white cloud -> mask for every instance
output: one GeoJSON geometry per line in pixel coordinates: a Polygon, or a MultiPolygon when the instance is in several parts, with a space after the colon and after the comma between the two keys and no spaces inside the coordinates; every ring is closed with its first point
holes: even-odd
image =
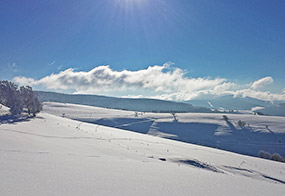
{"type": "Polygon", "coordinates": [[[12,80],[15,82],[23,86],[31,85],[30,86],[36,85],[36,81],[32,78],[21,77],[20,75],[20,77],[16,77],[12,80]]]}
{"type": "Polygon", "coordinates": [[[56,68],[59,70],[61,70],[63,65],[60,65],[56,68]]]}
{"type": "Polygon", "coordinates": [[[275,94],[268,91],[258,91],[250,89],[241,89],[243,90],[238,90],[232,93],[234,94],[232,95],[244,97],[249,97],[261,100],[268,101],[274,101],[276,100],[281,101],[285,101],[285,94],[275,94]]]}
{"type": "Polygon", "coordinates": [[[250,111],[254,112],[258,110],[264,109],[264,107],[257,106],[250,109],[252,110],[250,111]]]}
{"type": "Polygon", "coordinates": [[[53,61],[47,64],[50,65],[50,66],[55,64],[56,62],[57,61],[53,61]]]}
{"type": "Polygon", "coordinates": [[[273,83],[273,78],[269,76],[262,78],[252,83],[251,88],[254,89],[259,89],[269,84],[273,83]]]}
{"type": "Polygon", "coordinates": [[[14,72],[18,72],[18,67],[16,63],[14,62],[9,64],[8,63],[8,67],[10,71],[14,72]]]}
{"type": "Polygon", "coordinates": [[[128,95],[124,96],[120,96],[123,98],[136,98],[134,99],[142,98],[146,98],[142,95],[128,95]]]}
{"type": "Polygon", "coordinates": [[[162,65],[149,66],[148,68],[135,71],[124,70],[122,71],[116,71],[105,65],[96,67],[89,71],[78,71],[72,68],[67,69],[58,73],[54,73],[38,80],[32,78],[20,77],[15,77],[13,81],[21,85],[41,86],[47,89],[59,91],[66,91],[78,94],[125,95],[128,97],[143,97],[170,100],[189,100],[203,96],[222,95],[230,95],[246,97],[246,96],[259,99],[271,101],[276,100],[285,100],[285,94],[275,94],[256,90],[263,86],[272,83],[273,79],[270,77],[266,77],[252,83],[250,88],[248,85],[242,86],[231,82],[224,78],[218,78],[202,77],[196,78],[188,77],[185,72],[179,68],[175,67],[170,62],[162,65]]]}
{"type": "Polygon", "coordinates": [[[214,90],[219,88],[224,88],[228,85],[226,79],[220,78],[210,79],[212,78],[190,78],[185,76],[185,72],[178,68],[172,68],[168,63],[161,66],[156,65],[154,66],[150,66],[146,69],[135,71],[127,71],[129,70],[117,71],[113,70],[108,66],[99,66],[87,72],[81,71],[77,71],[72,68],[47,76],[39,80],[35,80],[31,78],[19,77],[14,78],[14,81],[22,85],[42,85],[49,89],[58,90],[64,90],[71,89],[76,93],[84,93],[86,94],[107,92],[121,90],[121,91],[133,89],[148,89],[160,94],[166,93],[169,94],[175,93],[176,99],[187,99],[193,97],[188,93],[194,93],[201,90],[214,90]]]}

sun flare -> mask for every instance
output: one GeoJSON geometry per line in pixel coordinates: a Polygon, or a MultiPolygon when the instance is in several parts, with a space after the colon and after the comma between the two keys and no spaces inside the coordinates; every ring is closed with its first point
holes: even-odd
{"type": "Polygon", "coordinates": [[[134,6],[141,6],[147,3],[148,2],[150,1],[148,0],[117,0],[117,4],[118,3],[122,5],[124,6],[122,7],[128,8],[134,6]]]}

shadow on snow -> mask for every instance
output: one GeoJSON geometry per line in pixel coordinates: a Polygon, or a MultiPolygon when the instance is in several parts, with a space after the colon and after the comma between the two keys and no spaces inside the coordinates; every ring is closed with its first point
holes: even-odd
{"type": "Polygon", "coordinates": [[[154,119],[142,118],[104,118],[95,121],[92,119],[76,119],[82,121],[97,124],[127,130],[145,134],[149,133],[150,134],[189,143],[197,144],[205,146],[212,147],[248,155],[257,156],[260,150],[264,150],[273,153],[278,153],[285,157],[285,146],[283,141],[285,141],[285,134],[279,134],[275,133],[271,130],[266,133],[264,132],[260,132],[253,127],[242,127],[236,126],[229,121],[225,121],[227,126],[222,126],[218,124],[189,122],[190,123],[177,121],[169,122],[158,122],[154,119]]]}
{"type": "Polygon", "coordinates": [[[23,116],[23,115],[12,116],[14,115],[2,115],[4,116],[0,116],[0,124],[13,124],[18,122],[29,121],[30,118],[34,118],[26,115],[23,116]]]}

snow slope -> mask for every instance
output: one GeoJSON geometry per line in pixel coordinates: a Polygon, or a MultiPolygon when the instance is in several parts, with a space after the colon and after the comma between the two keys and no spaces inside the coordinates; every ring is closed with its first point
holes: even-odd
{"type": "Polygon", "coordinates": [[[176,113],[177,122],[170,113],[137,113],[129,111],[107,109],[89,106],[48,102],[44,104],[44,111],[53,114],[60,116],[64,115],[69,118],[92,123],[148,134],[201,145],[222,149],[247,155],[257,156],[259,151],[262,150],[272,153],[278,153],[285,157],[285,117],[263,116],[248,114],[226,114],[230,120],[224,121],[222,113],[176,113]],[[238,124],[239,120],[246,122],[246,126],[241,128],[238,124]]]}
{"type": "Polygon", "coordinates": [[[285,164],[232,153],[220,150],[175,141],[108,127],[85,123],[44,113],[33,119],[27,119],[21,122],[0,124],[0,195],[4,196],[13,195],[29,196],[62,195],[74,196],[81,195],[196,195],[217,195],[221,196],[236,195],[275,195],[284,195],[285,187],[285,164]]]}

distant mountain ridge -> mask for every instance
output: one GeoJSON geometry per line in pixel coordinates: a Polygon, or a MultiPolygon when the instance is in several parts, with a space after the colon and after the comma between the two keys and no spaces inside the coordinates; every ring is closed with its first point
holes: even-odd
{"type": "Polygon", "coordinates": [[[213,98],[203,99],[196,99],[188,101],[186,102],[197,106],[209,108],[213,108],[217,109],[219,108],[223,108],[227,110],[250,110],[254,107],[268,107],[273,105],[271,102],[265,101],[260,100],[248,97],[235,97],[231,95],[225,95],[227,96],[211,97],[213,98]],[[213,107],[210,106],[211,103],[213,107]]]}
{"type": "Polygon", "coordinates": [[[228,111],[233,110],[251,110],[252,108],[256,108],[254,111],[259,113],[261,114],[273,116],[285,116],[285,103],[281,101],[274,101],[274,103],[267,101],[260,100],[249,97],[235,97],[232,95],[227,95],[225,96],[221,96],[202,99],[196,99],[188,101],[186,102],[196,106],[214,109],[220,109],[222,108],[228,111]],[[256,109],[259,107],[260,107],[260,109],[256,109]]]}
{"type": "Polygon", "coordinates": [[[93,95],[80,95],[66,94],[51,92],[37,91],[39,98],[42,102],[53,102],[68,103],[86,105],[106,108],[126,110],[144,112],[213,112],[208,108],[200,107],[196,107],[188,103],[169,101],[153,99],[149,99],[137,98],[139,99],[131,98],[120,98],[103,96],[93,95]]]}
{"type": "Polygon", "coordinates": [[[273,106],[266,107],[263,109],[261,109],[257,110],[257,111],[267,115],[278,116],[285,116],[285,103],[278,103],[280,104],[271,105],[273,106]]]}

